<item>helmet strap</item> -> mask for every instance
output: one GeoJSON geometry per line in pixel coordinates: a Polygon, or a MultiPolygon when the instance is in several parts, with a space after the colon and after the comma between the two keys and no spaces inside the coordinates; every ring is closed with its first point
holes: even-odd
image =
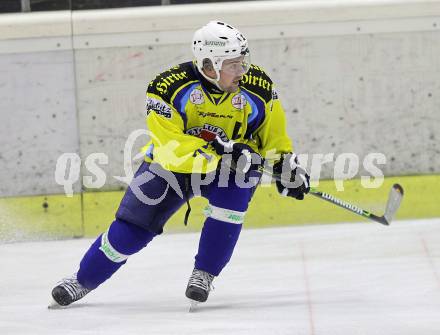
{"type": "Polygon", "coordinates": [[[220,75],[219,70],[214,67],[216,74],[217,75],[215,79],[209,77],[204,73],[203,68],[199,68],[199,71],[206,80],[213,84],[219,89],[222,91],[225,91],[219,86],[218,82],[220,78],[220,75]]]}

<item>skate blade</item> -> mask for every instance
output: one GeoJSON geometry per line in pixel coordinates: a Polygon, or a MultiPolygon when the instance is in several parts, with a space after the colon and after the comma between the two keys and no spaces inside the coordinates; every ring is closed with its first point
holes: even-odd
{"type": "Polygon", "coordinates": [[[52,296],[51,300],[48,305],[48,309],[60,309],[64,307],[64,306],[59,305],[53,298],[52,296]]]}
{"type": "Polygon", "coordinates": [[[197,309],[197,305],[198,307],[199,302],[191,299],[189,299],[190,302],[189,313],[192,313],[196,311],[197,309]]]}

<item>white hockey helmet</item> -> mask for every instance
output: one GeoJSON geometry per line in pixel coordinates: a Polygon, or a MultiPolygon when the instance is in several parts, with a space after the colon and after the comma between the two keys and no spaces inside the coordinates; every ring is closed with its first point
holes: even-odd
{"type": "Polygon", "coordinates": [[[245,56],[243,63],[243,69],[245,74],[249,68],[250,64],[248,44],[247,40],[240,31],[228,24],[220,21],[210,21],[208,24],[199,29],[194,33],[192,47],[198,69],[202,74],[203,63],[205,59],[209,59],[211,61],[217,76],[217,81],[220,77],[219,71],[222,69],[223,60],[236,58],[240,56],[245,56]]]}

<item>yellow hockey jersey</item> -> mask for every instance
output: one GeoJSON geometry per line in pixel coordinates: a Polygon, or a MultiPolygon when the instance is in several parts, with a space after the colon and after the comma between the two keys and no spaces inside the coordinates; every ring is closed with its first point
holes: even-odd
{"type": "Polygon", "coordinates": [[[207,173],[216,170],[220,158],[207,141],[218,135],[225,141],[231,140],[248,144],[264,158],[269,154],[278,154],[292,152],[292,144],[287,134],[285,114],[271,80],[259,66],[252,65],[241,81],[236,93],[228,93],[220,90],[201,75],[193,62],[188,62],[176,66],[160,74],[149,84],[146,94],[147,127],[150,131],[151,139],[145,148],[146,160],[156,162],[169,171],[183,173],[207,173]]]}

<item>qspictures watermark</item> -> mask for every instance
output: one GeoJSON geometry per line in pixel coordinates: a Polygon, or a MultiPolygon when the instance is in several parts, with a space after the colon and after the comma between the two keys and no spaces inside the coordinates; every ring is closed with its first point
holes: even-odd
{"type": "MultiPolygon", "coordinates": [[[[194,153],[178,157],[176,153],[181,144],[177,141],[172,140],[163,145],[151,131],[139,129],[132,132],[128,137],[124,146],[124,176],[110,176],[114,179],[129,185],[139,200],[153,204],[161,199],[146,199],[139,191],[141,185],[155,178],[163,178],[176,193],[183,197],[183,193],[180,189],[174,174],[167,170],[153,167],[148,174],[144,175],[140,178],[134,179],[133,163],[144,159],[145,153],[138,153],[133,157],[132,153],[135,142],[139,137],[153,139],[158,145],[154,150],[155,154],[166,155],[167,159],[175,165],[180,165],[191,159],[192,167],[191,186],[196,194],[202,185],[206,185],[217,180],[220,187],[227,187],[228,182],[231,172],[227,154],[222,160],[222,165],[217,169],[218,161],[215,157],[203,152],[194,159],[194,153]],[[207,160],[212,165],[214,172],[205,174],[199,173],[207,160]],[[219,178],[215,178],[216,170],[219,170],[219,178]]],[[[333,164],[333,177],[337,191],[343,191],[345,181],[358,175],[361,168],[367,175],[361,175],[361,185],[365,188],[378,188],[383,184],[384,175],[380,167],[386,164],[386,157],[383,153],[373,152],[361,158],[354,153],[342,153],[337,155],[333,153],[321,154],[299,154],[298,158],[301,165],[307,167],[310,176],[315,185],[319,184],[323,164],[333,164]]],[[[63,187],[65,194],[69,197],[73,196],[73,186],[80,181],[85,189],[100,189],[107,183],[107,175],[102,167],[109,164],[109,157],[104,152],[90,153],[83,161],[77,153],[64,153],[57,159],[55,174],[55,182],[63,187]]],[[[257,184],[261,187],[269,187],[272,182],[272,163],[281,157],[273,150],[269,150],[263,159],[263,173],[260,178],[252,177],[247,177],[245,173],[233,173],[237,185],[244,188],[253,187],[257,184]]],[[[261,164],[259,154],[252,157],[252,163],[261,164]]],[[[238,166],[245,164],[244,157],[240,157],[238,166]]],[[[296,186],[291,184],[285,186],[296,186]]]]}

